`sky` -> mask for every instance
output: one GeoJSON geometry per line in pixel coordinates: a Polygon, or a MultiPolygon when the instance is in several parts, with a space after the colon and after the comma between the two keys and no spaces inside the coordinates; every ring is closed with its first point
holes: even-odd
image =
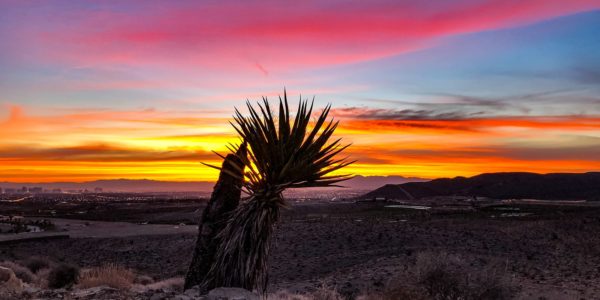
{"type": "Polygon", "coordinates": [[[80,181],[120,178],[185,181],[216,179],[218,172],[199,163],[220,163],[213,151],[226,153],[225,143],[235,141],[235,132],[228,123],[235,107],[243,108],[246,99],[258,100],[264,95],[275,101],[285,88],[293,104],[301,97],[315,100],[316,107],[332,103],[332,116],[341,122],[336,135],[352,145],[346,153],[357,162],[345,171],[362,175],[397,175],[430,178],[474,175],[487,172],[524,171],[545,173],[600,171],[600,0],[316,1],[0,1],[0,181],[29,182],[80,181]]]}

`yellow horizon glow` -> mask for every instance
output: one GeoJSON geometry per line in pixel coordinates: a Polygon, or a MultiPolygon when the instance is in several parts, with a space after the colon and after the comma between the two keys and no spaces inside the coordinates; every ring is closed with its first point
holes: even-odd
{"type": "MultiPolygon", "coordinates": [[[[221,159],[210,151],[226,154],[226,144],[239,142],[228,118],[217,116],[198,118],[154,111],[89,112],[82,114],[71,114],[40,116],[26,114],[22,107],[13,107],[7,120],[0,123],[0,181],[23,182],[90,181],[100,179],[148,179],[174,181],[215,181],[219,172],[199,162],[220,165],[221,159]]],[[[599,145],[595,137],[600,136],[600,118],[562,117],[498,118],[463,120],[367,120],[344,116],[334,138],[343,137],[343,143],[353,143],[345,154],[358,162],[336,173],[368,176],[393,175],[427,178],[469,176],[487,172],[523,171],[540,173],[561,172],[582,172],[600,170],[600,163],[592,150],[599,145]]]]}

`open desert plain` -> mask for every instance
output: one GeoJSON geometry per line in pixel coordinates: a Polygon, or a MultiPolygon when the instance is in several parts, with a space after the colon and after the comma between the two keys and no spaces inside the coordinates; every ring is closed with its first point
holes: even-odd
{"type": "MultiPolygon", "coordinates": [[[[343,297],[354,298],[363,295],[372,295],[392,289],[427,288],[422,272],[443,272],[436,280],[442,289],[468,276],[476,289],[497,289],[491,297],[523,299],[594,299],[600,296],[600,261],[599,257],[600,203],[559,201],[552,203],[492,201],[478,208],[459,200],[447,199],[434,201],[404,202],[342,200],[338,201],[310,200],[295,202],[285,211],[275,231],[269,271],[269,292],[312,293],[324,287],[337,290],[343,297]]],[[[50,264],[68,263],[84,269],[112,264],[131,269],[137,277],[148,277],[154,282],[180,280],[187,273],[198,230],[197,223],[207,200],[200,198],[127,201],[124,196],[112,195],[113,201],[47,202],[1,203],[2,212],[23,214],[26,219],[51,221],[54,227],[44,232],[0,234],[0,254],[3,260],[24,264],[36,258],[46,260],[50,264]]],[[[162,293],[167,297],[183,292],[176,286],[139,294],[150,297],[162,293]]],[[[93,294],[87,298],[135,297],[133,292],[122,292],[117,294],[93,294]]],[[[31,299],[44,295],[43,291],[31,292],[31,299]]]]}

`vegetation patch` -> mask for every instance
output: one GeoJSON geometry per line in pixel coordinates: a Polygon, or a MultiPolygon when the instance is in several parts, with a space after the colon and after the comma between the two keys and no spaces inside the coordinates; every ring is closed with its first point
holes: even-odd
{"type": "Polygon", "coordinates": [[[107,265],[93,268],[83,271],[80,275],[77,281],[78,282],[77,286],[80,288],[88,288],[102,286],[106,286],[122,290],[130,289],[136,277],[132,270],[113,264],[109,264],[107,265]]]}

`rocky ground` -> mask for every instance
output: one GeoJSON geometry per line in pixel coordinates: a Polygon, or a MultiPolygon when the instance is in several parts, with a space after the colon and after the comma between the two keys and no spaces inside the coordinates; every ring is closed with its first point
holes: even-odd
{"type": "MultiPolygon", "coordinates": [[[[475,212],[463,211],[439,213],[425,211],[385,208],[383,204],[300,205],[285,213],[278,227],[274,250],[271,257],[270,286],[271,291],[284,289],[302,292],[313,290],[324,283],[335,288],[348,297],[354,297],[366,291],[377,292],[385,289],[386,285],[407,273],[420,254],[451,254],[475,269],[490,268],[504,273],[519,290],[516,298],[527,299],[593,299],[600,298],[600,247],[600,208],[563,206],[557,207],[535,206],[520,206],[518,211],[532,213],[525,216],[510,216],[503,210],[490,209],[475,212]]],[[[164,279],[183,275],[189,262],[195,239],[195,233],[181,233],[95,238],[72,238],[64,240],[36,241],[0,245],[0,260],[16,260],[38,255],[83,266],[96,266],[113,262],[159,279],[164,279]]]]}

